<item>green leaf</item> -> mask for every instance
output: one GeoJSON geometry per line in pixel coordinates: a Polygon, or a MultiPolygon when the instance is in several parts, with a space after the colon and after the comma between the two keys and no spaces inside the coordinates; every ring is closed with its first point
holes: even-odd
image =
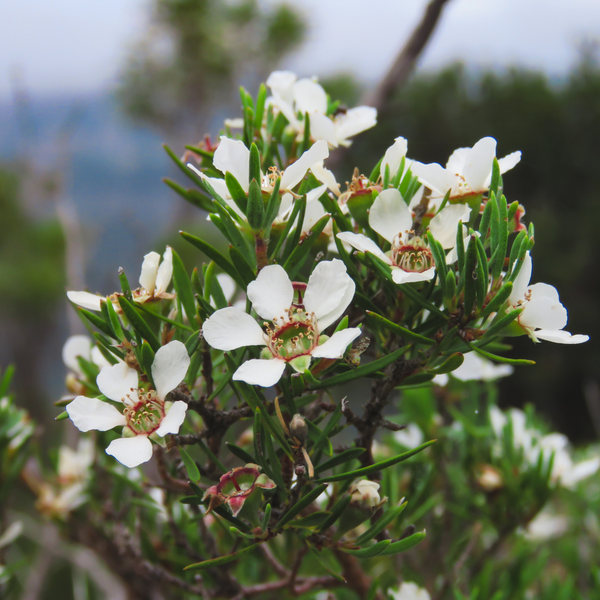
{"type": "Polygon", "coordinates": [[[492,169],[491,181],[489,191],[489,197],[493,194],[497,197],[501,184],[501,175],[500,170],[499,163],[496,157],[494,157],[492,169]]]}
{"type": "Polygon", "coordinates": [[[369,317],[374,320],[388,330],[397,335],[408,340],[410,340],[416,343],[427,345],[436,345],[435,341],[420,335],[392,322],[378,314],[368,310],[366,312],[369,317]]]}
{"type": "Polygon", "coordinates": [[[290,278],[293,278],[304,262],[310,250],[317,240],[329,221],[330,215],[326,214],[314,224],[310,230],[298,244],[285,262],[283,267],[288,274],[290,278]]]}
{"type": "Polygon", "coordinates": [[[375,166],[369,176],[369,181],[372,182],[376,182],[380,174],[380,170],[381,164],[383,160],[383,156],[375,166]]]}
{"type": "Polygon", "coordinates": [[[324,492],[327,487],[325,483],[317,486],[298,500],[294,505],[289,508],[279,521],[277,525],[277,530],[280,530],[298,514],[307,507],[319,496],[324,492]]]}
{"type": "Polygon", "coordinates": [[[190,278],[188,276],[183,263],[177,253],[173,249],[173,279],[175,288],[179,299],[184,309],[189,322],[192,327],[196,325],[196,308],[193,291],[190,278]]]}
{"type": "Polygon", "coordinates": [[[423,450],[437,441],[438,440],[431,440],[413,449],[395,457],[381,461],[372,465],[345,473],[337,475],[333,475],[319,479],[314,481],[314,483],[320,483],[342,481],[366,476],[372,473],[374,473],[404,461],[419,453],[423,450]]]}
{"type": "Polygon", "coordinates": [[[490,266],[492,277],[494,281],[498,280],[501,274],[504,264],[508,240],[508,229],[507,206],[506,198],[502,195],[498,203],[498,238],[497,245],[494,246],[495,256],[493,263],[490,266]]]}
{"type": "Polygon", "coordinates": [[[113,306],[112,301],[107,301],[103,303],[103,307],[105,307],[113,330],[116,337],[121,343],[125,341],[126,337],[124,333],[118,316],[113,306]]]}
{"type": "Polygon", "coordinates": [[[488,304],[479,315],[480,318],[485,319],[492,313],[497,311],[509,298],[513,288],[513,283],[509,281],[505,283],[490,301],[488,304]]]}
{"type": "Polygon", "coordinates": [[[162,181],[188,202],[194,206],[210,213],[214,211],[214,206],[212,201],[207,196],[195,189],[186,189],[172,180],[166,177],[163,177],[162,181]]]}
{"type": "Polygon", "coordinates": [[[488,359],[501,363],[520,366],[523,365],[536,365],[535,361],[523,359],[512,359],[496,355],[488,352],[478,347],[471,344],[468,344],[474,351],[488,359]]]}
{"type": "Polygon", "coordinates": [[[147,376],[152,387],[156,387],[153,380],[152,371],[152,365],[154,361],[155,354],[148,342],[144,341],[141,348],[141,355],[143,371],[147,376]]]}
{"type": "Polygon", "coordinates": [[[237,552],[231,554],[189,565],[183,568],[186,570],[194,570],[205,569],[219,566],[233,561],[250,552],[260,545],[263,542],[258,542],[247,547],[237,552]]]}
{"type": "Polygon", "coordinates": [[[401,514],[407,505],[407,502],[403,502],[400,506],[397,506],[388,510],[366,531],[353,541],[360,546],[374,538],[376,536],[401,514]]]}
{"type": "Polygon", "coordinates": [[[258,149],[255,143],[252,143],[250,147],[249,170],[249,181],[256,180],[257,184],[261,182],[261,171],[260,154],[258,149]]]}
{"type": "Polygon", "coordinates": [[[301,238],[304,221],[305,218],[307,199],[305,194],[300,198],[295,200],[294,205],[298,204],[299,206],[298,217],[294,229],[285,246],[283,255],[286,260],[297,247],[301,238]]]}
{"type": "Polygon", "coordinates": [[[226,446],[232,454],[241,460],[245,464],[251,463],[256,464],[256,460],[253,456],[243,449],[236,445],[228,442],[226,442],[226,446]]]}
{"type": "Polygon", "coordinates": [[[469,243],[466,254],[464,272],[461,274],[464,281],[464,314],[468,316],[472,311],[475,303],[476,295],[476,279],[477,277],[476,266],[478,254],[477,249],[476,235],[472,234],[469,243]]]}
{"type": "Polygon", "coordinates": [[[383,553],[393,541],[389,539],[385,539],[369,547],[354,550],[350,549],[342,548],[342,551],[358,558],[369,558],[377,556],[383,553]]]}
{"type": "Polygon", "coordinates": [[[8,391],[14,375],[15,371],[15,364],[10,364],[5,370],[0,381],[0,399],[8,395],[8,391]]]}
{"type": "Polygon", "coordinates": [[[207,256],[211,260],[236,281],[240,287],[245,288],[244,282],[232,264],[215,249],[211,245],[199,238],[188,233],[181,231],[180,234],[184,239],[192,244],[207,256]]]}
{"type": "Polygon", "coordinates": [[[335,523],[345,510],[346,510],[352,499],[352,497],[348,494],[344,494],[333,507],[330,516],[323,522],[319,528],[319,532],[324,532],[335,523]]]}
{"type": "Polygon", "coordinates": [[[327,511],[318,511],[306,516],[298,519],[293,520],[292,522],[287,525],[287,528],[311,528],[318,527],[329,517],[331,513],[327,511]]]}
{"type": "Polygon", "coordinates": [[[506,327],[512,323],[522,312],[524,308],[518,308],[510,311],[503,316],[499,312],[496,316],[490,325],[485,333],[484,337],[488,338],[495,333],[500,332],[506,327]]]}
{"type": "Polygon", "coordinates": [[[255,131],[260,131],[262,127],[264,112],[265,103],[267,95],[267,89],[264,83],[261,83],[258,93],[256,101],[256,105],[255,110],[253,127],[255,131]]]}
{"type": "Polygon", "coordinates": [[[200,480],[200,473],[198,468],[195,462],[189,454],[183,447],[179,446],[179,451],[188,475],[188,478],[195,483],[198,483],[200,480]]]}
{"type": "Polygon", "coordinates": [[[459,352],[453,354],[438,367],[429,371],[430,373],[439,374],[444,374],[449,373],[457,369],[461,366],[464,361],[464,356],[459,352]]]}
{"type": "Polygon", "coordinates": [[[192,181],[202,189],[204,188],[203,180],[194,172],[182,162],[170,148],[167,144],[163,144],[163,147],[169,156],[181,171],[192,181]]]}
{"type": "Polygon", "coordinates": [[[232,199],[241,211],[245,214],[247,210],[248,198],[245,191],[235,177],[229,172],[225,172],[225,182],[232,199]]]}
{"type": "Polygon", "coordinates": [[[97,314],[80,307],[76,307],[80,315],[84,317],[95,327],[101,331],[110,338],[115,339],[115,335],[110,325],[107,323],[97,314]]]}
{"type": "Polygon", "coordinates": [[[264,514],[261,526],[261,530],[263,531],[267,531],[270,521],[271,514],[272,510],[271,505],[272,504],[268,503],[265,508],[264,514]]]}
{"type": "Polygon", "coordinates": [[[492,206],[490,202],[486,202],[483,214],[480,222],[479,229],[478,229],[484,241],[486,240],[492,214],[492,206]]]}
{"type": "Polygon", "coordinates": [[[351,448],[318,465],[315,465],[315,473],[327,470],[355,459],[364,453],[365,449],[363,448],[351,448]]]}
{"type": "Polygon", "coordinates": [[[152,349],[155,353],[160,349],[161,345],[159,340],[138,312],[131,302],[130,302],[123,296],[119,296],[118,299],[119,304],[124,314],[131,324],[134,330],[144,339],[149,343],[152,349]]]}
{"type": "Polygon", "coordinates": [[[405,346],[381,358],[361,366],[354,370],[344,373],[319,381],[313,378],[309,371],[304,372],[310,378],[314,381],[310,386],[310,390],[320,389],[325,387],[329,387],[342,384],[352,380],[367,376],[375,372],[388,366],[401,357],[407,350],[409,346],[405,346]]]}
{"type": "MultiPolygon", "coordinates": [[[[264,203],[260,186],[257,180],[252,179],[249,188],[247,212],[247,217],[250,227],[256,232],[260,230],[262,226],[264,217],[264,203]]],[[[253,143],[253,148],[257,147],[253,143]]]]}
{"type": "Polygon", "coordinates": [[[323,568],[327,572],[340,582],[346,583],[346,579],[340,574],[333,570],[322,557],[320,553],[311,545],[307,544],[311,554],[315,559],[323,568]]]}
{"type": "Polygon", "coordinates": [[[69,415],[67,411],[64,411],[61,413],[56,417],[55,416],[55,421],[61,421],[69,418],[69,415]]]}
{"type": "Polygon", "coordinates": [[[271,253],[270,258],[276,257],[278,254],[284,242],[288,237],[289,233],[300,210],[301,202],[296,199],[293,204],[291,213],[288,218],[284,229],[275,247],[271,253]]]}
{"type": "Polygon", "coordinates": [[[229,251],[230,259],[238,273],[245,283],[243,287],[246,290],[247,285],[256,279],[256,274],[253,268],[248,263],[243,254],[234,246],[230,246],[229,251]]]}
{"type": "Polygon", "coordinates": [[[477,278],[476,294],[477,300],[477,309],[481,310],[487,297],[488,285],[488,262],[484,247],[479,236],[475,236],[476,245],[478,254],[477,259],[477,270],[476,268],[477,278]]]}
{"type": "Polygon", "coordinates": [[[387,556],[403,552],[410,549],[422,541],[425,537],[425,531],[414,534],[402,540],[392,543],[382,552],[382,556],[387,556]]]}
{"type": "Polygon", "coordinates": [[[278,177],[274,185],[272,193],[266,205],[262,227],[264,231],[265,237],[269,236],[272,224],[279,212],[280,206],[281,206],[282,196],[279,192],[280,189],[281,177],[278,177]]]}
{"type": "Polygon", "coordinates": [[[444,250],[440,243],[435,239],[429,230],[427,233],[427,238],[429,242],[429,247],[433,256],[437,273],[438,279],[442,288],[442,294],[447,295],[445,290],[447,269],[446,262],[446,255],[444,250]]]}

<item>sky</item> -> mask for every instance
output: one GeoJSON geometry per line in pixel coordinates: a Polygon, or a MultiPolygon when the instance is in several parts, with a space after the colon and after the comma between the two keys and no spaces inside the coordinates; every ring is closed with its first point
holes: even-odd
{"type": "MultiPolygon", "coordinates": [[[[147,0],[20,0],[16,2],[2,2],[0,6],[0,99],[9,98],[16,73],[31,94],[36,96],[82,94],[105,91],[113,86],[127,50],[143,33],[147,25],[147,0]]],[[[434,69],[455,60],[463,60],[475,66],[503,67],[513,63],[543,69],[554,76],[566,72],[577,56],[576,47],[583,40],[600,39],[600,2],[596,0],[449,0],[435,35],[421,59],[421,69],[434,69]]],[[[328,75],[338,71],[353,71],[364,81],[375,80],[383,75],[422,14],[428,0],[303,0],[293,4],[304,12],[311,26],[307,42],[301,50],[282,65],[304,75],[328,75]]],[[[259,0],[264,4],[275,0],[259,0]]]]}

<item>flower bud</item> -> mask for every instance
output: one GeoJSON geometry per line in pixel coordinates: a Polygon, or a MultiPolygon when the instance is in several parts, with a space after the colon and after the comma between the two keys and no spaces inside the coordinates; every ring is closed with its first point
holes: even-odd
{"type": "Polygon", "coordinates": [[[297,438],[300,442],[304,443],[308,436],[308,429],[307,425],[303,416],[297,413],[293,417],[290,423],[289,428],[290,432],[292,436],[297,438]]]}
{"type": "Polygon", "coordinates": [[[502,488],[504,484],[503,479],[499,471],[494,467],[488,464],[483,464],[478,467],[476,475],[476,478],[479,485],[485,492],[491,492],[496,490],[502,488]]]}
{"type": "Polygon", "coordinates": [[[378,483],[367,480],[362,480],[352,484],[348,491],[352,498],[351,503],[370,509],[379,506],[382,502],[378,492],[380,485],[378,483]]]}

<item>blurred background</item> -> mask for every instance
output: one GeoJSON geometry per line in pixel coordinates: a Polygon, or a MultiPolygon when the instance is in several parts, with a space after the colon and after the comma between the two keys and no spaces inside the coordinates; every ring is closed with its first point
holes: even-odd
{"type": "Polygon", "coordinates": [[[53,425],[53,401],[64,392],[64,368],[59,354],[66,337],[83,329],[64,296],[65,289],[85,289],[106,294],[117,289],[117,268],[124,267],[131,281],[136,280],[144,253],[171,245],[186,253],[175,234],[184,222],[186,230],[201,231],[205,221],[160,181],[165,175],[181,180],[160,144],[166,142],[181,156],[185,146],[217,133],[225,118],[240,116],[237,87],[242,82],[253,94],[272,69],[292,69],[302,76],[317,75],[327,90],[350,106],[369,101],[402,51],[409,65],[385,90],[378,127],[358,137],[351,150],[331,159],[339,181],[349,180],[355,163],[370,169],[397,135],[408,138],[410,158],[444,164],[455,147],[471,146],[486,134],[498,138],[498,156],[522,149],[523,161],[504,178],[508,200],[521,200],[537,229],[533,280],[556,285],[570,314],[568,331],[592,335],[589,344],[567,348],[515,339],[515,355],[536,359],[537,367],[522,369],[501,384],[501,404],[519,406],[532,401],[558,429],[580,444],[600,435],[598,268],[600,261],[600,188],[597,174],[600,167],[600,4],[593,0],[407,0],[403,1],[310,0],[288,5],[268,0],[106,0],[99,4],[70,0],[23,0],[0,7],[0,365],[17,364],[16,397],[45,428],[45,436],[57,437],[65,427],[53,425]]]}

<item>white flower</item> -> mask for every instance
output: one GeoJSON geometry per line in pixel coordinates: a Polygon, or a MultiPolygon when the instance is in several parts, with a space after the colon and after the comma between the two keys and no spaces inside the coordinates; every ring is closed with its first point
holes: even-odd
{"type": "MultiPolygon", "coordinates": [[[[496,152],[496,140],[490,136],[480,139],[472,148],[461,148],[454,151],[444,168],[437,163],[423,164],[415,161],[411,166],[412,173],[418,177],[419,181],[433,191],[433,196],[441,197],[443,198],[450,189],[450,198],[454,199],[480,195],[489,189],[491,181],[493,162],[496,152]]],[[[518,151],[498,160],[501,174],[511,169],[520,161],[522,152],[518,151]]]]}
{"type": "Polygon", "coordinates": [[[272,265],[263,268],[255,281],[248,285],[247,294],[257,315],[265,320],[265,332],[252,316],[235,307],[229,307],[217,311],[203,324],[203,335],[209,345],[220,350],[228,351],[247,346],[267,346],[263,353],[264,358],[248,360],[241,365],[233,375],[233,379],[264,387],[270,387],[279,381],[288,363],[300,373],[309,367],[312,358],[342,358],[347,346],[362,332],[357,328],[350,328],[334,333],[332,337],[323,342],[322,332],[342,315],[354,296],[355,285],[341,260],[319,262],[306,284],[293,284],[281,265],[272,265]]]}
{"type": "Polygon", "coordinates": [[[415,423],[411,423],[404,429],[394,432],[393,436],[396,442],[407,448],[414,448],[418,446],[423,442],[424,436],[420,428],[415,423]]]}
{"type": "Polygon", "coordinates": [[[512,366],[503,364],[495,364],[483,358],[474,352],[471,352],[464,355],[464,360],[461,366],[457,369],[451,372],[452,376],[462,381],[478,380],[483,381],[493,381],[499,378],[508,376],[512,374],[514,370],[512,366]]]}
{"type": "MultiPolygon", "coordinates": [[[[391,180],[396,175],[401,165],[402,159],[406,157],[407,147],[407,140],[402,137],[395,138],[394,144],[387,149],[380,166],[380,173],[382,177],[385,175],[386,167],[389,167],[389,175],[391,180]]],[[[405,170],[413,163],[410,160],[405,163],[405,170]]]]}
{"type": "Polygon", "coordinates": [[[161,436],[177,433],[184,420],[188,404],[182,401],[177,401],[172,404],[164,401],[167,394],[177,387],[186,375],[190,361],[185,345],[178,341],[173,341],[157,350],[152,366],[152,377],[157,390],[142,388],[139,384],[137,371],[122,363],[103,368],[97,378],[98,389],[110,400],[123,403],[124,411],[120,412],[115,406],[97,399],[79,396],[65,408],[78,430],[85,432],[92,430],[106,431],[118,426],[123,426],[124,437],[112,441],[105,451],[127,467],[131,468],[148,461],[152,455],[152,445],[148,436],[161,436]]]}
{"type": "Polygon", "coordinates": [[[86,491],[90,476],[90,468],[94,460],[94,444],[92,439],[80,439],[76,451],[66,446],[61,446],[59,450],[58,469],[58,476],[56,482],[52,483],[43,482],[37,489],[38,499],[36,506],[42,513],[53,517],[64,518],[87,500],[86,491]]]}
{"type": "Polygon", "coordinates": [[[522,266],[513,284],[513,289],[508,301],[511,309],[522,307],[524,309],[515,322],[536,342],[543,340],[564,344],[580,344],[589,340],[589,335],[575,335],[563,330],[567,323],[567,310],[560,302],[557,290],[551,285],[540,283],[529,285],[532,272],[532,260],[529,252],[527,252],[522,266]]]}
{"type": "MultiPolygon", "coordinates": [[[[277,177],[281,177],[280,192],[283,196],[279,214],[280,218],[288,210],[292,203],[294,196],[292,191],[302,180],[310,169],[318,180],[325,184],[307,194],[307,202],[320,197],[329,184],[334,192],[339,195],[339,187],[332,173],[323,167],[323,162],[329,155],[327,144],[323,141],[318,141],[306,151],[294,162],[281,173],[273,167],[267,175],[261,175],[261,190],[266,194],[271,194],[277,177]]],[[[225,136],[221,136],[219,145],[214,154],[213,161],[214,167],[224,175],[228,172],[235,177],[244,192],[248,193],[250,184],[249,173],[250,151],[241,140],[233,140],[225,136]]],[[[189,162],[188,167],[210,184],[218,195],[226,201],[237,214],[243,216],[241,212],[233,200],[224,179],[208,177],[189,162]]]]}
{"type": "Polygon", "coordinates": [[[430,595],[426,589],[421,588],[413,582],[403,582],[399,588],[400,589],[393,588],[389,590],[389,592],[394,600],[431,600],[430,595]]]}
{"type": "Polygon", "coordinates": [[[110,364],[89,337],[85,335],[73,335],[68,338],[63,347],[62,352],[62,358],[64,363],[73,373],[79,377],[83,377],[84,375],[79,364],[78,356],[96,365],[100,369],[106,366],[110,366],[110,364]]]}
{"type": "Polygon", "coordinates": [[[285,116],[294,130],[302,136],[304,128],[304,115],[308,112],[310,120],[310,132],[312,140],[325,140],[333,147],[350,145],[349,138],[374,126],[377,121],[377,109],[366,106],[361,106],[343,111],[332,117],[326,115],[328,106],[327,96],[323,88],[313,79],[298,79],[294,73],[287,71],[274,71],[267,80],[267,84],[271,89],[273,95],[269,102],[281,111],[285,116]]]}
{"type": "Polygon", "coordinates": [[[377,506],[382,502],[378,491],[381,484],[367,480],[362,480],[352,484],[348,490],[351,497],[351,502],[370,508],[373,508],[377,506]]]}
{"type": "MultiPolygon", "coordinates": [[[[435,266],[433,256],[426,242],[412,231],[413,219],[409,208],[398,190],[393,188],[382,191],[374,201],[369,213],[369,223],[371,228],[391,244],[391,250],[385,254],[374,241],[364,235],[347,232],[340,232],[337,237],[362,252],[370,252],[391,266],[393,281],[398,284],[431,280],[435,275],[435,266]]],[[[464,205],[448,205],[431,220],[429,229],[445,250],[453,248],[456,242],[456,230],[459,223],[468,219],[470,208],[464,205]]]]}
{"type": "MultiPolygon", "coordinates": [[[[141,287],[132,291],[133,300],[141,304],[154,299],[173,299],[174,295],[167,292],[173,274],[172,251],[167,245],[161,264],[159,253],[151,252],[145,255],[141,270],[139,281],[141,287]]],[[[67,295],[69,300],[75,304],[88,310],[101,311],[101,302],[108,300],[101,296],[82,291],[68,291],[67,295]]],[[[111,301],[115,304],[119,311],[116,297],[110,297],[111,301]]]]}
{"type": "Polygon", "coordinates": [[[530,541],[544,541],[561,536],[569,530],[569,521],[567,517],[563,515],[554,515],[547,511],[542,511],[530,522],[524,532],[524,537],[530,541]]]}
{"type": "MultiPolygon", "coordinates": [[[[553,455],[552,471],[550,477],[552,482],[567,488],[573,488],[581,481],[597,472],[600,467],[600,457],[594,457],[574,464],[569,451],[569,443],[567,437],[558,433],[543,435],[537,430],[532,427],[527,426],[525,413],[517,409],[511,409],[508,413],[508,417],[494,405],[490,409],[490,421],[497,438],[502,439],[504,428],[510,418],[513,432],[513,446],[522,450],[526,461],[532,466],[537,465],[541,455],[543,460],[546,464],[553,455]]],[[[500,452],[500,446],[496,446],[496,453],[500,452]]]]}

